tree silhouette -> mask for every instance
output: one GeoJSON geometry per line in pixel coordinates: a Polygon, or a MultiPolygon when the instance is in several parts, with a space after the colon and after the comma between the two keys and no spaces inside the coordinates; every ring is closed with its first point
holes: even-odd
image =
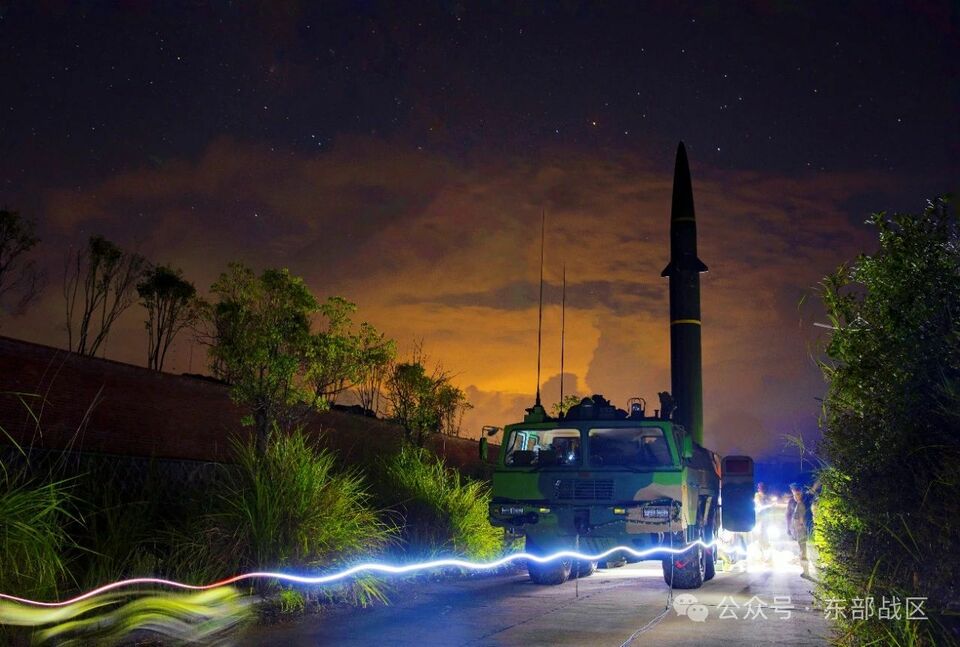
{"type": "Polygon", "coordinates": [[[379,403],[387,373],[396,356],[396,346],[393,340],[389,340],[371,324],[363,322],[358,337],[358,349],[355,376],[355,392],[360,403],[364,409],[379,414],[379,403]]]}
{"type": "Polygon", "coordinates": [[[196,288],[183,278],[181,270],[161,265],[151,269],[137,286],[137,291],[141,299],[141,303],[147,311],[148,317],[145,323],[148,339],[147,363],[149,368],[158,371],[162,371],[167,352],[177,334],[197,320],[200,314],[200,305],[196,297],[196,288]]]}
{"type": "Polygon", "coordinates": [[[32,222],[25,219],[17,212],[3,209],[0,213],[0,307],[10,296],[17,295],[11,310],[21,311],[42,292],[45,281],[45,275],[37,269],[34,262],[24,257],[40,242],[35,233],[35,228],[32,222]]]}
{"type": "Polygon", "coordinates": [[[117,318],[135,302],[137,284],[150,265],[142,255],[126,251],[100,235],[90,236],[87,246],[67,255],[64,268],[63,292],[66,308],[66,326],[69,348],[82,355],[94,356],[106,339],[117,318]]]}

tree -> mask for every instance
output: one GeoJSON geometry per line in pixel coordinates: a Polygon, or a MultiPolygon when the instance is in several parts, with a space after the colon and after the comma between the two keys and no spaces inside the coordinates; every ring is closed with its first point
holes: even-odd
{"type": "Polygon", "coordinates": [[[150,266],[145,258],[138,254],[125,251],[115,244],[101,236],[95,235],[88,240],[87,246],[66,257],[64,270],[63,293],[66,304],[66,328],[68,336],[68,347],[82,355],[94,356],[107,337],[115,321],[134,302],[137,283],[150,266]]]}
{"type": "Polygon", "coordinates": [[[313,389],[315,399],[330,405],[334,404],[337,396],[347,389],[349,384],[355,378],[358,351],[357,338],[349,333],[352,326],[351,316],[357,309],[355,304],[341,297],[335,296],[328,298],[326,302],[320,306],[320,311],[327,319],[327,328],[314,335],[307,373],[308,380],[313,389]]]}
{"type": "Polygon", "coordinates": [[[151,269],[137,286],[137,291],[148,314],[145,324],[148,338],[148,367],[157,371],[162,371],[166,355],[175,337],[185,328],[191,325],[198,319],[201,310],[194,285],[183,278],[181,270],[161,265],[151,269]]]}
{"type": "Polygon", "coordinates": [[[365,322],[361,324],[357,346],[357,358],[355,376],[355,392],[360,405],[366,410],[379,414],[379,403],[383,386],[390,366],[394,362],[396,355],[396,346],[393,340],[389,340],[372,325],[365,322]]]}
{"type": "Polygon", "coordinates": [[[386,396],[390,405],[392,417],[402,426],[407,441],[421,448],[429,436],[438,433],[458,435],[463,413],[472,407],[462,390],[450,384],[450,377],[438,363],[429,374],[425,368],[426,358],[418,345],[414,351],[411,361],[395,364],[388,374],[386,396]]]}
{"type": "Polygon", "coordinates": [[[560,402],[556,402],[551,406],[551,410],[555,418],[565,414],[571,407],[580,404],[581,398],[574,394],[566,394],[560,402]]]}
{"type": "Polygon", "coordinates": [[[0,307],[6,298],[15,295],[19,295],[11,309],[21,311],[42,292],[46,277],[36,267],[34,262],[24,258],[40,241],[35,234],[34,224],[20,216],[18,212],[1,209],[0,214],[0,307]]]}
{"type": "Polygon", "coordinates": [[[210,353],[214,374],[231,384],[231,394],[234,400],[250,408],[255,429],[258,451],[265,452],[270,430],[279,423],[288,423],[300,416],[316,402],[313,394],[304,388],[302,377],[308,366],[313,352],[314,338],[311,332],[312,317],[319,309],[319,304],[301,278],[293,276],[285,269],[267,269],[258,278],[251,269],[240,263],[232,263],[212,286],[211,291],[216,300],[209,309],[213,331],[210,353]]]}
{"type": "Polygon", "coordinates": [[[868,588],[874,596],[924,595],[932,622],[914,623],[916,628],[881,620],[852,623],[846,627],[857,642],[936,644],[949,636],[945,617],[936,615],[953,597],[960,570],[956,556],[960,541],[960,427],[957,413],[960,409],[960,239],[957,221],[943,200],[931,202],[922,214],[873,215],[869,221],[879,233],[879,252],[862,256],[822,281],[821,294],[831,328],[821,366],[829,385],[823,408],[823,440],[819,451],[828,466],[820,472],[823,491],[817,508],[815,537],[824,563],[823,581],[826,597],[837,598],[859,595],[868,588]],[[889,633],[909,630],[921,633],[907,636],[889,633]]]}

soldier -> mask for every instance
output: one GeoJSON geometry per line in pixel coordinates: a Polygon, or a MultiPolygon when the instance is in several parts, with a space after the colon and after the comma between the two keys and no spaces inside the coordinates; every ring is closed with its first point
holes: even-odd
{"type": "Polygon", "coordinates": [[[803,570],[802,577],[810,579],[809,562],[807,548],[807,542],[810,532],[810,500],[804,493],[801,485],[796,482],[789,485],[793,498],[789,501],[787,509],[787,524],[789,536],[798,542],[800,553],[800,562],[803,570]]]}
{"type": "Polygon", "coordinates": [[[770,545],[767,528],[765,507],[768,503],[768,496],[767,498],[765,483],[759,481],[754,498],[757,519],[756,530],[757,541],[761,551],[761,560],[767,561],[770,545]]]}

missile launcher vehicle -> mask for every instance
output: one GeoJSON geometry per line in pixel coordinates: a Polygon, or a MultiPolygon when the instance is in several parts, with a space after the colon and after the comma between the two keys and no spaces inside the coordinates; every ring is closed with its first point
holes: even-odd
{"type": "MultiPolygon", "coordinates": [[[[703,446],[699,273],[708,270],[698,257],[692,188],[686,153],[682,142],[677,151],[672,201],[670,262],[661,275],[669,278],[671,349],[671,393],[660,393],[660,407],[649,416],[644,399],[634,397],[623,410],[599,395],[584,399],[558,417],[550,417],[538,399],[520,422],[506,426],[492,479],[493,497],[489,512],[490,522],[526,539],[526,551],[545,556],[565,549],[593,556],[621,545],[652,553],[650,558],[662,560],[664,580],[673,588],[696,589],[715,575],[716,547],[704,548],[697,539],[710,546],[721,527],[737,533],[751,530],[755,521],[752,459],[744,456],[721,457],[703,446]]],[[[571,577],[585,577],[597,570],[597,562],[558,558],[543,564],[529,560],[529,577],[537,584],[559,584],[571,577]]],[[[608,567],[623,563],[628,556],[615,554],[606,559],[608,567]]]]}

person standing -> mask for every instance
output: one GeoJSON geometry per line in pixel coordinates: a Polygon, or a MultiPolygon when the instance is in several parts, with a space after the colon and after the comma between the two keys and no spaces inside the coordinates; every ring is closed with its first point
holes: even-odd
{"type": "Polygon", "coordinates": [[[765,483],[759,482],[757,485],[757,490],[754,497],[755,509],[757,523],[756,525],[757,541],[760,548],[762,561],[767,561],[770,547],[766,518],[766,509],[768,502],[768,497],[766,491],[765,483]]]}
{"type": "Polygon", "coordinates": [[[810,517],[810,500],[806,497],[800,484],[792,483],[790,487],[792,498],[788,503],[787,512],[787,520],[788,532],[791,538],[798,542],[801,566],[803,570],[802,577],[810,579],[810,575],[807,543],[810,533],[809,521],[810,517]]]}

